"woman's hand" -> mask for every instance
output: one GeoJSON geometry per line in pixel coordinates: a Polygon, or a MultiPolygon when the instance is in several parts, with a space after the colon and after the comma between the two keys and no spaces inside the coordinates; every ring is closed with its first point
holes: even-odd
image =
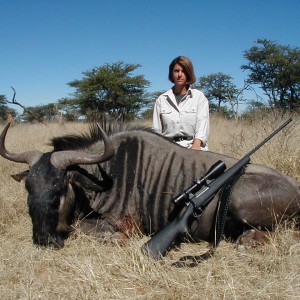
{"type": "Polygon", "coordinates": [[[202,142],[200,139],[194,139],[193,143],[190,149],[197,150],[201,150],[202,142]]]}

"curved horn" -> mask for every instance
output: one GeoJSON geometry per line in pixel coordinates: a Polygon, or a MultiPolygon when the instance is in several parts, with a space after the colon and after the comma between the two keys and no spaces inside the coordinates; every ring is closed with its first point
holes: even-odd
{"type": "Polygon", "coordinates": [[[8,160],[20,163],[26,163],[30,166],[31,166],[42,156],[42,152],[38,151],[28,151],[17,153],[13,153],[8,151],[5,147],[5,138],[9,127],[11,123],[8,123],[3,130],[0,137],[0,155],[8,160]]]}
{"type": "Polygon", "coordinates": [[[56,168],[61,169],[66,169],[68,166],[80,164],[94,164],[104,162],[112,158],[115,154],[115,150],[112,142],[104,131],[98,123],[96,123],[101,133],[105,146],[105,150],[103,154],[99,155],[90,154],[76,151],[68,150],[64,151],[54,152],[51,157],[51,162],[56,168]]]}

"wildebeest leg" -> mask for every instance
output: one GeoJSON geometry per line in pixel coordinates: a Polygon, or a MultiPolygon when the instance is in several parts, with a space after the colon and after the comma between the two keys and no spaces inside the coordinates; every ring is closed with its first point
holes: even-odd
{"type": "Polygon", "coordinates": [[[124,244],[128,237],[127,237],[125,233],[120,232],[116,231],[114,226],[105,220],[93,219],[83,219],[85,220],[80,220],[76,226],[75,225],[76,230],[77,230],[87,235],[95,237],[100,239],[105,242],[111,242],[124,244]]]}
{"type": "Polygon", "coordinates": [[[97,219],[84,219],[78,222],[78,224],[74,227],[78,230],[90,236],[93,236],[101,239],[105,242],[110,242],[122,244],[125,244],[128,238],[132,233],[137,233],[138,227],[131,217],[126,216],[121,219],[117,220],[97,219]]]}
{"type": "Polygon", "coordinates": [[[259,245],[262,245],[270,241],[270,237],[268,233],[269,232],[265,232],[254,229],[249,229],[239,236],[236,242],[237,249],[239,250],[243,250],[247,248],[251,248],[255,247],[259,245]]]}
{"type": "MultiPolygon", "coordinates": [[[[254,229],[250,229],[241,234],[237,240],[236,245],[236,246],[238,250],[242,251],[248,248],[253,248],[257,246],[265,244],[271,241],[274,237],[274,233],[267,231],[262,231],[254,229]]],[[[300,232],[293,230],[289,232],[289,237],[290,241],[291,241],[297,245],[300,241],[300,232]]],[[[286,239],[286,234],[284,236],[286,239]]]]}

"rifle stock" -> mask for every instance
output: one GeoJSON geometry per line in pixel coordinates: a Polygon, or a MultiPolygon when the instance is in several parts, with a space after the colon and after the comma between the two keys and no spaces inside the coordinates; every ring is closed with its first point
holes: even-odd
{"type": "Polygon", "coordinates": [[[191,213],[192,215],[193,208],[189,205],[182,216],[180,217],[177,216],[176,218],[161,230],[154,235],[151,239],[142,246],[142,252],[152,258],[157,260],[162,258],[166,253],[178,236],[187,232],[188,230],[188,223],[191,213]]]}
{"type": "MultiPolygon", "coordinates": [[[[212,181],[205,190],[199,193],[195,193],[191,198],[184,212],[178,216],[160,231],[154,234],[152,238],[142,246],[142,252],[152,258],[157,260],[162,258],[166,253],[178,236],[187,233],[189,229],[188,226],[190,218],[193,216],[196,207],[201,213],[209,203],[210,203],[221,188],[240,172],[241,172],[250,161],[250,156],[255,152],[288,124],[293,120],[291,118],[287,121],[266,138],[246,155],[232,166],[212,181]]],[[[181,201],[182,195],[175,198],[181,201]]],[[[192,189],[196,189],[195,184],[192,189]]],[[[206,175],[210,173],[211,168],[206,175]]]]}

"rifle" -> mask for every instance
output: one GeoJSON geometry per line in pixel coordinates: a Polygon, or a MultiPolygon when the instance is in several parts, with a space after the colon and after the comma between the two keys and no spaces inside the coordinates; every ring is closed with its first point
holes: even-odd
{"type": "Polygon", "coordinates": [[[153,235],[151,239],[142,246],[142,252],[152,258],[157,260],[162,258],[166,253],[178,236],[188,233],[189,222],[192,217],[199,217],[218,192],[233,178],[243,171],[246,166],[250,161],[250,157],[254,153],[275,135],[291,122],[293,120],[290,118],[241,159],[235,163],[232,167],[226,170],[226,164],[222,161],[216,162],[206,173],[200,180],[194,180],[194,184],[172,200],[175,205],[183,205],[185,201],[186,209],[177,216],[166,226],[161,230],[153,235]]]}

